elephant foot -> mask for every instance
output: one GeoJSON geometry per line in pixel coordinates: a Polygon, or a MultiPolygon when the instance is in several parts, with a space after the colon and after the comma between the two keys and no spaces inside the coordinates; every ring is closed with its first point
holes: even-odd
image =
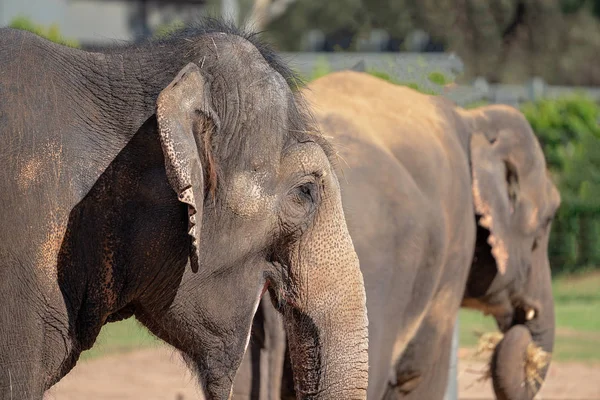
{"type": "Polygon", "coordinates": [[[416,389],[416,387],[421,383],[423,376],[422,378],[421,374],[416,373],[418,374],[414,376],[404,380],[402,383],[397,386],[397,390],[404,395],[409,393],[416,389]]]}
{"type": "Polygon", "coordinates": [[[399,399],[404,397],[416,389],[423,379],[422,373],[415,371],[411,371],[409,372],[405,372],[400,375],[392,376],[390,380],[386,391],[383,397],[383,400],[388,400],[399,399]]]}

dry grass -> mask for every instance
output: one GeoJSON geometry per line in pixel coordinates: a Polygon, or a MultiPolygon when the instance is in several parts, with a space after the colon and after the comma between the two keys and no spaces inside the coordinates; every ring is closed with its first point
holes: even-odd
{"type": "Polygon", "coordinates": [[[535,390],[536,384],[540,386],[543,382],[543,378],[539,375],[539,371],[546,367],[549,363],[551,358],[551,354],[545,351],[540,347],[536,345],[533,342],[528,345],[526,352],[526,357],[524,363],[526,382],[531,389],[535,390]]]}
{"type": "Polygon", "coordinates": [[[491,362],[494,350],[503,337],[503,334],[499,332],[488,332],[479,334],[479,341],[478,339],[475,355],[477,357],[485,358],[487,366],[483,372],[482,371],[482,376],[477,379],[477,382],[486,381],[492,377],[491,368],[491,362]]]}
{"type": "MultiPolygon", "coordinates": [[[[538,373],[549,364],[551,355],[532,342],[527,345],[525,359],[523,362],[523,368],[525,372],[525,382],[522,383],[527,385],[535,393],[537,385],[542,385],[543,379],[538,373]]],[[[491,360],[495,349],[498,344],[503,338],[503,334],[498,332],[487,332],[480,334],[475,354],[476,357],[485,357],[487,360],[487,368],[482,372],[482,376],[477,379],[478,382],[485,381],[492,377],[491,368],[491,360]]]]}

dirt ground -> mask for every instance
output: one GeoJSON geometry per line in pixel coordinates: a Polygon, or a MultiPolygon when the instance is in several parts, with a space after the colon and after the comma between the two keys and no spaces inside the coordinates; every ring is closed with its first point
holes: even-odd
{"type": "MultiPolygon", "coordinates": [[[[79,363],[70,374],[46,393],[44,400],[135,400],[139,399],[152,400],[189,400],[201,398],[192,375],[185,366],[178,353],[167,348],[163,347],[110,356],[100,359],[79,363]]],[[[553,363],[546,381],[537,399],[544,400],[600,400],[600,365],[589,365],[574,363],[553,363]]],[[[459,398],[471,400],[493,399],[490,382],[479,383],[475,382],[484,366],[481,362],[460,359],[459,364],[459,398]]]]}

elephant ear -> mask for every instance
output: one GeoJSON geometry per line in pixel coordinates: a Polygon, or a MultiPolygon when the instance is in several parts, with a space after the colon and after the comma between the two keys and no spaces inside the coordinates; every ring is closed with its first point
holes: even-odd
{"type": "Polygon", "coordinates": [[[210,87],[197,65],[191,63],[184,67],[169,85],[158,96],[156,107],[156,114],[168,181],[177,194],[179,200],[188,206],[188,233],[190,237],[190,261],[193,272],[197,272],[199,267],[200,236],[201,232],[204,197],[204,170],[199,146],[203,132],[218,124],[210,103],[210,87]]]}
{"type": "MultiPolygon", "coordinates": [[[[508,130],[501,130],[495,137],[490,139],[483,133],[472,134],[470,143],[472,178],[472,193],[476,213],[480,216],[479,224],[490,232],[488,241],[499,272],[505,275],[510,257],[515,255],[516,246],[511,246],[511,237],[515,236],[515,210],[520,200],[520,176],[523,171],[525,161],[519,138],[508,130]]],[[[526,211],[530,218],[536,210],[529,207],[526,211]]]]}

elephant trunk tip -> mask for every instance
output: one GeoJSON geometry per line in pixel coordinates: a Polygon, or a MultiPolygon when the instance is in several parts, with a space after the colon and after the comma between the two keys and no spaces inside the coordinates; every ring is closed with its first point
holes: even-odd
{"type": "Polygon", "coordinates": [[[535,343],[526,327],[522,325],[515,325],[504,335],[500,334],[500,339],[494,347],[488,377],[492,378],[493,387],[498,399],[530,400],[534,398],[543,383],[551,358],[551,354],[535,343]]]}

